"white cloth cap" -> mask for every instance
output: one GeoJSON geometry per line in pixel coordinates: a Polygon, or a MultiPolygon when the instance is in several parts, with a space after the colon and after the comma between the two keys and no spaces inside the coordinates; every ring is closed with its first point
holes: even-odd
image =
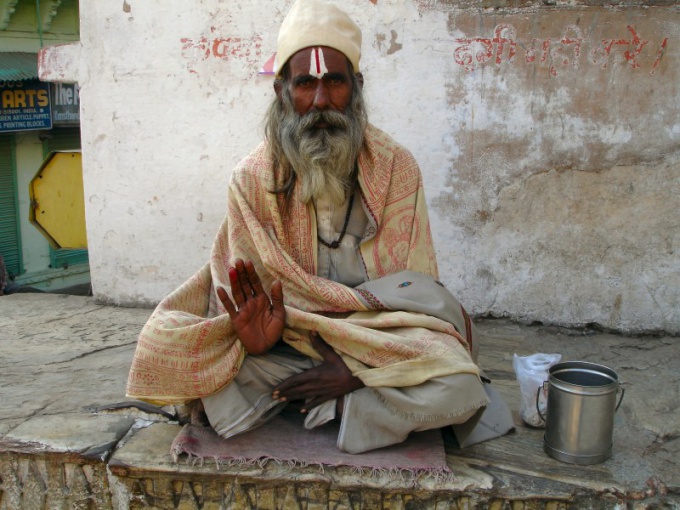
{"type": "Polygon", "coordinates": [[[319,46],[325,46],[333,48],[343,53],[349,60],[353,67],[354,73],[359,72],[359,62],[361,54],[361,31],[357,24],[343,11],[333,4],[319,0],[296,0],[283,22],[279,32],[277,52],[274,68],[278,78],[285,63],[296,53],[305,48],[319,46]]]}

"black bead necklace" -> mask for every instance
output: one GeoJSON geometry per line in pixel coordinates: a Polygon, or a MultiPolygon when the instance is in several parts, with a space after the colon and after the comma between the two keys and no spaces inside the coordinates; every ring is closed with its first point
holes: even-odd
{"type": "Polygon", "coordinates": [[[352,193],[349,202],[342,229],[338,238],[338,239],[330,243],[321,238],[321,236],[317,234],[317,238],[321,244],[331,249],[336,249],[338,248],[346,233],[353,206],[354,200],[354,193],[352,193]]]}

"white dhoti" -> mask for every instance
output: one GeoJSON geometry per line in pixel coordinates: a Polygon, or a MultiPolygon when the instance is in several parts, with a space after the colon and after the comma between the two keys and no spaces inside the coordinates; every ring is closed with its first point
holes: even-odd
{"type": "MultiPolygon", "coordinates": [[[[352,453],[359,453],[404,441],[409,433],[469,422],[479,410],[488,404],[489,400],[482,384],[477,376],[470,374],[455,374],[448,376],[434,378],[420,385],[400,388],[366,387],[345,396],[337,445],[340,450],[352,453]]],[[[319,363],[283,344],[263,356],[247,356],[235,380],[220,391],[202,399],[210,424],[220,436],[227,438],[260,426],[288,405],[272,398],[271,394],[275,386],[292,376],[310,368],[319,363]]],[[[305,428],[314,428],[335,418],[336,400],[331,400],[311,410],[305,421],[305,428]]]]}

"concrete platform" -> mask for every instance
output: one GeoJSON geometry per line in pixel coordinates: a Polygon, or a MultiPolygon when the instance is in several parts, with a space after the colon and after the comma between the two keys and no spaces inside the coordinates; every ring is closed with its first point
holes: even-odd
{"type": "Polygon", "coordinates": [[[598,332],[520,325],[504,320],[477,320],[483,338],[480,362],[515,411],[516,431],[506,437],[462,450],[447,441],[447,460],[457,479],[453,482],[421,481],[416,487],[400,479],[364,477],[342,468],[293,468],[269,463],[263,467],[217,468],[213,464],[193,465],[173,462],[168,449],[180,426],[160,416],[125,410],[109,413],[92,413],[97,407],[124,401],[124,385],[138,333],[151,311],[98,305],[92,297],[45,294],[17,294],[0,298],[0,509],[84,508],[111,509],[141,508],[374,509],[458,509],[481,508],[504,509],[641,509],[680,508],[680,337],[624,337],[598,332]],[[565,360],[585,360],[605,364],[617,372],[627,392],[615,419],[613,458],[596,466],[575,466],[553,460],[542,451],[543,431],[523,426],[518,414],[520,394],[512,367],[513,353],[524,355],[536,352],[560,352],[565,360]]]}

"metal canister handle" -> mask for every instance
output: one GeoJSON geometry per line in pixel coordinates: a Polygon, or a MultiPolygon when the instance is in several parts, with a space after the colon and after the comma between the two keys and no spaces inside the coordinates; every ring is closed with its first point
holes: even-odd
{"type": "Polygon", "coordinates": [[[621,404],[625,393],[625,388],[622,388],[621,386],[621,395],[617,404],[615,408],[615,412],[617,411],[621,404]]]}
{"type": "Polygon", "coordinates": [[[540,411],[539,402],[541,390],[543,390],[545,386],[545,384],[549,381],[545,381],[537,388],[536,399],[536,409],[538,413],[538,414],[543,421],[546,422],[546,419],[540,411]]]}
{"type": "MultiPolygon", "coordinates": [[[[538,414],[543,421],[546,422],[546,418],[545,417],[540,410],[539,403],[541,390],[544,390],[545,384],[549,381],[545,381],[537,388],[536,399],[536,409],[538,414]]],[[[621,394],[619,398],[618,402],[615,408],[615,412],[618,411],[624,397],[625,392],[625,388],[621,388],[621,394]]]]}

